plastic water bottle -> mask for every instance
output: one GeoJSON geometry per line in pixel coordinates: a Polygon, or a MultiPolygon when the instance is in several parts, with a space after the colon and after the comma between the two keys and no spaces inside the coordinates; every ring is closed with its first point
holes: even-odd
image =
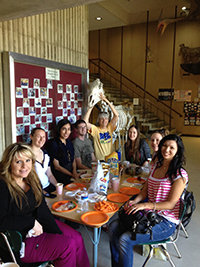
{"type": "Polygon", "coordinates": [[[147,159],[148,163],[148,166],[147,166],[150,172],[151,166],[151,160],[153,159],[149,158],[147,159]]]}
{"type": "Polygon", "coordinates": [[[81,196],[81,210],[84,211],[88,211],[88,192],[86,188],[85,189],[84,187],[83,192],[81,196]]]}

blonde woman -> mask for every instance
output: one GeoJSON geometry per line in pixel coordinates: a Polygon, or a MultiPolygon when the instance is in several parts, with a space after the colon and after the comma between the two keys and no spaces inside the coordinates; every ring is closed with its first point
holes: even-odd
{"type": "MultiPolygon", "coordinates": [[[[29,145],[21,143],[14,143],[7,147],[3,154],[2,160],[0,164],[0,231],[9,230],[16,230],[21,233],[25,244],[25,252],[24,257],[20,259],[19,255],[17,255],[19,265],[23,267],[23,263],[39,262],[52,260],[55,267],[81,267],[84,261],[84,266],[89,266],[89,262],[82,237],[78,232],[67,225],[59,221],[56,221],[47,206],[43,196],[40,181],[34,169],[35,157],[29,145]],[[28,230],[32,230],[34,236],[27,238],[28,230]]],[[[0,251],[0,257],[5,261],[9,261],[5,251],[0,251]]]]}
{"type": "Polygon", "coordinates": [[[46,134],[45,132],[42,128],[38,127],[37,128],[33,128],[30,135],[31,141],[31,147],[36,159],[35,164],[35,169],[38,175],[42,185],[43,190],[43,194],[50,193],[56,190],[56,187],[57,181],[51,171],[50,160],[50,158],[46,152],[47,151],[41,150],[44,145],[46,141],[46,134]]]}

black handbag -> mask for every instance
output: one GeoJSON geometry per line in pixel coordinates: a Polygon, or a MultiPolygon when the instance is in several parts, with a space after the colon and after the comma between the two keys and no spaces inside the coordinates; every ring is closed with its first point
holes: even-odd
{"type": "Polygon", "coordinates": [[[163,218],[154,212],[148,212],[148,213],[144,210],[140,210],[133,214],[129,214],[129,215],[125,213],[124,206],[123,206],[119,209],[118,216],[119,226],[122,231],[124,232],[128,231],[132,232],[132,236],[131,238],[132,240],[136,240],[136,234],[139,233],[143,234],[150,233],[151,237],[152,240],[153,238],[152,227],[161,222],[163,218]]]}

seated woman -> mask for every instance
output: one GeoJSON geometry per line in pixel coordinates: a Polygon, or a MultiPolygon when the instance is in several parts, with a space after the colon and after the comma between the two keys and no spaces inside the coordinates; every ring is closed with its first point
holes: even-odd
{"type": "Polygon", "coordinates": [[[71,123],[68,119],[63,119],[58,122],[57,127],[56,138],[50,143],[48,151],[49,154],[51,159],[51,165],[52,171],[57,181],[66,185],[70,183],[72,177],[76,179],[77,181],[80,175],[81,174],[77,174],[76,169],[76,164],[74,156],[74,148],[72,142],[68,139],[71,133],[71,123]]]}
{"type": "MultiPolygon", "coordinates": [[[[46,261],[52,260],[55,267],[80,267],[84,265],[89,267],[89,262],[82,237],[81,237],[80,233],[60,221],[56,221],[47,206],[43,195],[40,181],[34,169],[35,157],[29,145],[21,143],[14,143],[7,147],[3,154],[2,160],[0,164],[0,231],[9,230],[16,230],[21,233],[25,244],[25,252],[24,257],[20,259],[18,254],[18,262],[20,266],[23,266],[22,262],[27,263],[46,261]],[[26,237],[30,229],[32,231],[34,236],[30,237],[26,237]]],[[[1,258],[5,261],[5,251],[1,254],[1,258]]]]}
{"type": "Polygon", "coordinates": [[[158,129],[160,130],[156,130],[151,133],[150,142],[150,144],[154,152],[153,151],[152,158],[152,163],[155,160],[158,149],[159,143],[162,138],[169,134],[169,131],[166,129],[158,129]]]}
{"type": "MultiPolygon", "coordinates": [[[[134,213],[140,210],[145,210],[150,211],[154,210],[162,217],[162,221],[154,226],[152,229],[153,237],[153,241],[158,241],[166,239],[172,235],[175,230],[177,225],[179,222],[179,218],[180,198],[188,181],[188,177],[187,173],[182,166],[185,162],[184,153],[184,146],[180,137],[176,135],[168,135],[160,141],[157,156],[158,161],[152,165],[149,177],[143,188],[136,198],[127,202],[124,206],[124,208],[128,214],[134,213]],[[142,202],[148,195],[148,202],[142,202]]],[[[124,233],[120,228],[117,220],[111,223],[109,227],[109,231],[110,245],[112,257],[112,267],[118,266],[123,267],[133,267],[133,246],[142,243],[151,242],[151,233],[142,234],[138,233],[136,236],[136,240],[131,240],[132,233],[128,231],[124,233]]]]}
{"type": "Polygon", "coordinates": [[[129,162],[134,163],[141,166],[144,166],[148,164],[148,158],[151,158],[151,154],[150,149],[146,141],[142,139],[140,139],[140,132],[139,128],[135,125],[131,125],[128,131],[128,140],[126,144],[125,142],[125,154],[126,160],[131,161],[129,162]]]}
{"type": "Polygon", "coordinates": [[[42,185],[44,195],[46,193],[50,193],[56,190],[56,187],[57,181],[53,175],[51,171],[50,162],[50,158],[46,152],[41,149],[44,145],[46,141],[46,134],[45,132],[42,128],[39,127],[32,129],[30,136],[31,140],[31,147],[36,159],[35,164],[35,169],[38,175],[42,185]]]}

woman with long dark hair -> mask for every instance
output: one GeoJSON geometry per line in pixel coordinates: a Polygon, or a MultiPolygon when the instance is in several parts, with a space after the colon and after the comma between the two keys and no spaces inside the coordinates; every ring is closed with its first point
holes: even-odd
{"type": "Polygon", "coordinates": [[[56,137],[50,144],[48,150],[51,160],[51,165],[52,171],[57,181],[65,185],[70,184],[72,176],[77,181],[80,175],[81,174],[77,174],[76,169],[76,164],[74,156],[74,148],[72,142],[68,139],[71,133],[71,123],[68,119],[63,119],[58,122],[57,126],[56,137]]]}
{"type": "MultiPolygon", "coordinates": [[[[85,249],[84,242],[79,232],[78,232],[62,222],[55,220],[47,206],[43,195],[40,181],[34,168],[35,158],[30,146],[22,143],[14,143],[7,147],[4,152],[0,166],[0,231],[11,230],[19,231],[25,244],[24,256],[20,258],[19,253],[16,253],[17,260],[20,266],[23,267],[25,263],[29,263],[47,261],[53,261],[54,267],[78,267],[85,266],[89,267],[89,260],[85,249]]],[[[10,261],[9,253],[5,250],[0,250],[0,256],[3,261],[10,261]]]]}
{"type": "Polygon", "coordinates": [[[140,130],[138,126],[134,125],[131,125],[128,131],[128,139],[126,144],[125,142],[125,154],[126,160],[131,161],[129,162],[134,163],[141,166],[144,166],[148,164],[148,158],[152,158],[151,157],[150,149],[146,141],[140,138],[140,130]]]}
{"type": "MultiPolygon", "coordinates": [[[[160,141],[157,156],[157,163],[152,164],[149,176],[143,188],[134,200],[129,201],[123,206],[127,214],[135,213],[140,210],[145,210],[145,212],[154,211],[161,217],[162,221],[158,224],[152,227],[152,231],[153,241],[160,241],[169,238],[174,232],[179,221],[180,201],[181,196],[188,181],[188,176],[183,166],[185,162],[184,151],[184,147],[182,140],[179,136],[170,134],[166,136],[160,141]],[[141,202],[147,198],[148,197],[148,202],[141,202]]],[[[136,244],[151,242],[151,234],[147,233],[143,234],[139,233],[136,236],[136,240],[131,240],[132,232],[121,230],[118,219],[110,223],[109,230],[110,244],[112,259],[112,267],[133,267],[133,246],[138,245],[136,244]]]]}

